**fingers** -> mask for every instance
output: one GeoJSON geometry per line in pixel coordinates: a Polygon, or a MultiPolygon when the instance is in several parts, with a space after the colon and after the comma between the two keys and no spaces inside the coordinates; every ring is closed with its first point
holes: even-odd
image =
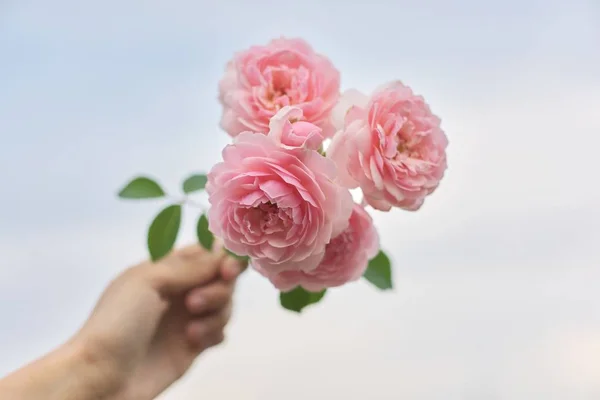
{"type": "Polygon", "coordinates": [[[215,253],[206,251],[199,245],[194,245],[175,251],[165,258],[154,264],[148,264],[144,266],[145,271],[150,281],[161,294],[166,295],[174,295],[183,293],[194,287],[205,284],[216,278],[219,274],[222,261],[225,256],[222,252],[215,253]]]}
{"type": "Polygon", "coordinates": [[[220,271],[222,279],[226,281],[234,281],[241,272],[243,268],[242,263],[232,257],[228,256],[223,260],[220,271]]]}
{"type": "Polygon", "coordinates": [[[221,307],[231,300],[234,288],[235,280],[240,273],[242,266],[238,261],[228,256],[222,263],[220,268],[221,278],[211,282],[211,283],[191,289],[186,296],[185,301],[188,311],[192,314],[199,314],[209,312],[221,307]]]}
{"type": "Polygon", "coordinates": [[[235,258],[227,254],[226,250],[221,239],[215,238],[213,246],[212,251],[218,253],[223,253],[227,256],[221,271],[222,271],[222,278],[226,280],[230,280],[235,278],[239,273],[247,268],[249,262],[242,261],[235,258]]]}
{"type": "Polygon", "coordinates": [[[232,305],[230,301],[226,306],[218,310],[218,311],[200,319],[192,320],[188,325],[186,331],[186,335],[189,342],[193,347],[204,349],[221,343],[224,339],[224,335],[223,331],[231,316],[232,305]]]}
{"type": "Polygon", "coordinates": [[[190,314],[196,315],[214,311],[225,306],[229,301],[230,303],[232,297],[234,286],[233,282],[226,282],[222,280],[218,280],[213,283],[193,289],[188,293],[185,299],[186,307],[190,314]]]}
{"type": "Polygon", "coordinates": [[[155,289],[162,295],[166,296],[182,294],[195,287],[205,285],[219,277],[225,281],[234,281],[244,267],[243,263],[228,255],[223,250],[208,252],[198,244],[195,244],[173,252],[163,259],[155,263],[144,263],[135,269],[148,279],[155,289]]]}

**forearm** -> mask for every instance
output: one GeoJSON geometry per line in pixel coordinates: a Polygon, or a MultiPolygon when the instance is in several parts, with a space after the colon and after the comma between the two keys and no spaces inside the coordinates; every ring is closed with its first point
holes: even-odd
{"type": "Polygon", "coordinates": [[[110,399],[118,392],[118,387],[108,371],[102,368],[102,360],[98,360],[81,344],[74,342],[69,342],[46,356],[18,370],[0,381],[0,399],[23,400],[99,400],[110,399]]]}

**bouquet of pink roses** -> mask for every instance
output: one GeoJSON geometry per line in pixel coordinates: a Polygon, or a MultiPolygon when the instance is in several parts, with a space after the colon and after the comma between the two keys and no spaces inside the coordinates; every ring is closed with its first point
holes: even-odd
{"type": "MultiPolygon", "coordinates": [[[[244,259],[280,291],[280,303],[287,309],[299,312],[306,306],[320,301],[328,288],[340,286],[363,277],[381,290],[392,288],[391,261],[379,247],[379,238],[367,208],[388,212],[393,208],[415,211],[421,207],[426,197],[437,188],[446,168],[447,139],[440,127],[440,119],[432,113],[423,98],[399,81],[385,84],[369,96],[352,89],[340,95],[340,73],[325,56],[316,53],[304,40],[281,38],[236,54],[227,65],[225,74],[219,84],[219,100],[223,107],[221,126],[234,140],[222,152],[223,161],[213,166],[208,174],[195,174],[184,180],[182,187],[184,194],[205,190],[211,207],[198,218],[197,236],[201,245],[212,251],[215,236],[219,238],[230,255],[244,259]],[[363,194],[361,203],[354,202],[350,189],[363,194]]],[[[184,201],[166,206],[155,218],[148,229],[148,249],[153,260],[158,260],[170,252],[177,239],[184,201]]],[[[130,181],[119,193],[120,198],[135,199],[164,197],[164,190],[153,180],[142,175],[130,181]]]]}

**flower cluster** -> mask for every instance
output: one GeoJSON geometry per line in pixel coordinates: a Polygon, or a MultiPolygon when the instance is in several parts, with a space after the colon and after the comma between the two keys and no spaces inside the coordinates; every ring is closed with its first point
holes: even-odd
{"type": "Polygon", "coordinates": [[[311,292],[342,285],[363,276],[369,262],[379,252],[379,237],[366,207],[389,212],[393,207],[415,212],[438,186],[445,172],[447,139],[440,126],[440,119],[433,114],[424,99],[401,82],[392,82],[381,87],[368,96],[351,89],[340,96],[340,73],[326,57],[317,53],[304,40],[279,38],[265,45],[253,47],[238,54],[228,63],[225,74],[219,85],[219,99],[223,107],[221,126],[234,140],[222,151],[223,160],[210,170],[206,188],[211,206],[208,212],[209,229],[223,241],[226,248],[238,255],[250,257],[251,265],[282,291],[289,291],[299,286],[311,292]],[[363,204],[354,203],[349,189],[362,190],[363,204]],[[325,150],[323,141],[333,139],[325,150]]]}

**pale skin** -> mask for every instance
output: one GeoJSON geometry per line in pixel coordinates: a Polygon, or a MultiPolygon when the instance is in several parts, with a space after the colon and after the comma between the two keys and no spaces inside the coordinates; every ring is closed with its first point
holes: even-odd
{"type": "Polygon", "coordinates": [[[136,400],[153,399],[183,375],[203,351],[224,341],[224,329],[231,315],[231,301],[236,278],[244,266],[223,252],[209,252],[195,245],[174,252],[156,263],[144,262],[128,269],[114,280],[106,289],[83,327],[67,342],[49,354],[0,380],[0,398],[15,400],[35,399],[56,400],[136,400]]]}

